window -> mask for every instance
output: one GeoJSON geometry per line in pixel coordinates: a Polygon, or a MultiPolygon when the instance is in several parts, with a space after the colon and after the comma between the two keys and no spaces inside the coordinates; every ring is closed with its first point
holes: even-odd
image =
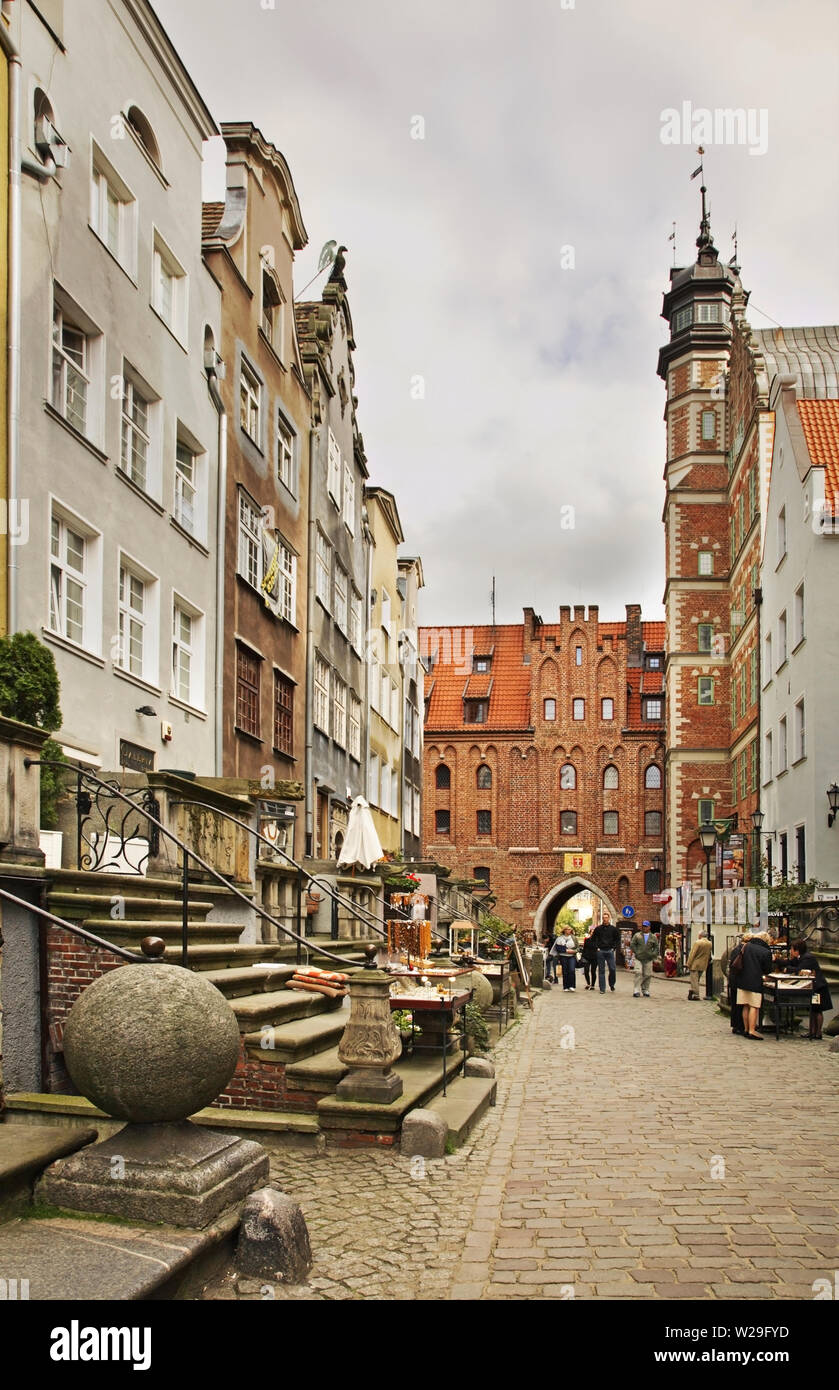
{"type": "Polygon", "coordinates": [[[355,478],[352,466],[349,462],[345,462],[344,471],[343,519],[351,535],[355,535],[355,478]]]}
{"type": "Polygon", "coordinates": [[[369,667],[368,690],[371,709],[378,712],[379,708],[380,687],[379,674],[379,661],[375,651],[371,650],[369,654],[369,667]]]}
{"type": "Polygon", "coordinates": [[[749,657],[750,697],[750,704],[756,704],[758,696],[757,665],[757,652],[756,648],[752,648],[749,657]]]}
{"type": "Polygon", "coordinates": [[[151,663],[152,655],[149,649],[151,634],[147,631],[149,618],[147,603],[147,586],[143,579],[122,564],[119,571],[119,646],[118,665],[122,669],[144,679],[151,663]]]}
{"type": "Polygon", "coordinates": [[[412,821],[412,803],[415,793],[411,784],[406,783],[403,794],[403,813],[402,822],[404,830],[408,833],[411,833],[412,821]]]}
{"type": "Polygon", "coordinates": [[[780,614],[778,622],[778,644],[777,669],[781,668],[787,660],[787,617],[786,610],[780,614]]]}
{"type": "Polygon", "coordinates": [[[391,815],[398,819],[399,813],[400,779],[398,770],[394,767],[391,771],[391,815]]]}
{"type": "Polygon", "coordinates": [[[783,559],[786,554],[787,548],[785,507],[782,507],[778,515],[777,522],[777,534],[778,564],[783,559]]]}
{"type": "Polygon", "coordinates": [[[491,666],[491,655],[474,655],[472,666],[473,672],[484,674],[489,673],[491,666]]]}
{"type": "Polygon", "coordinates": [[[581,645],[577,645],[575,648],[575,666],[582,666],[583,656],[583,649],[581,645]]]}
{"type": "Polygon", "coordinates": [[[421,830],[421,793],[419,788],[414,789],[412,816],[412,829],[415,836],[419,837],[421,830]]]}
{"type": "Polygon", "coordinates": [[[677,310],[673,316],[672,321],[672,329],[673,333],[678,333],[692,323],[692,306],[686,306],[677,310]]]}
{"type": "Polygon", "coordinates": [[[560,812],[560,836],[576,836],[577,832],[577,812],[572,810],[565,810],[560,812]]]}
{"type": "Polygon", "coordinates": [[[371,805],[378,806],[379,802],[379,756],[375,753],[371,753],[369,758],[368,779],[368,796],[367,798],[371,805]]]}
{"type": "Polygon", "coordinates": [[[176,597],[173,603],[172,654],[172,693],[176,698],[193,707],[202,708],[204,701],[203,668],[203,616],[176,597]]]}
{"type": "Polygon", "coordinates": [[[239,392],[240,412],[239,421],[242,431],[250,437],[253,442],[259,445],[261,434],[261,382],[243,357],[240,367],[240,379],[239,392]]]}
{"type": "Polygon", "coordinates": [[[713,800],[709,799],[700,799],[698,803],[698,825],[708,824],[713,822],[715,809],[713,800]]]}
{"type": "Polygon", "coordinates": [[[128,125],[149,157],[158,169],[162,169],[161,157],[158,143],[152,127],[143,113],[136,105],[131,105],[126,114],[128,125]]]}
{"type": "Polygon", "coordinates": [[[136,274],[136,200],[105,158],[101,150],[94,144],[92,153],[90,212],[90,227],[114,257],[133,278],[136,274]]]}
{"type": "Polygon", "coordinates": [[[618,835],[618,815],[617,811],[605,811],[603,814],[603,832],[604,836],[611,837],[618,835]]]}
{"type": "Polygon", "coordinates": [[[538,903],[540,896],[540,883],[538,877],[534,876],[529,880],[528,887],[528,900],[532,903],[538,903]]]}
{"type": "Polygon", "coordinates": [[[645,667],[649,670],[656,670],[660,669],[661,661],[660,657],[657,655],[648,655],[645,660],[645,667]]]}
{"type": "Polygon", "coordinates": [[[773,737],[771,731],[765,734],[764,739],[764,758],[763,763],[764,779],[764,783],[770,782],[773,777],[773,737]]]}
{"type": "Polygon", "coordinates": [[[802,641],[805,635],[804,604],[804,584],[802,583],[796,591],[794,597],[794,635],[793,640],[795,647],[802,641]]]}
{"type": "Polygon", "coordinates": [[[346,572],[336,559],[334,570],[334,606],[333,611],[336,623],[340,631],[346,635],[348,624],[348,577],[346,572]]]}
{"type": "Polygon", "coordinates": [[[661,871],[654,869],[649,869],[644,871],[644,893],[648,896],[661,892],[661,871]]]}
{"type": "Polygon", "coordinates": [[[795,704],[794,717],[794,761],[797,761],[805,756],[806,749],[805,740],[805,714],[804,699],[795,704]]]}
{"type": "Polygon", "coordinates": [[[361,756],[361,730],[362,708],[360,699],[351,692],[350,697],[349,722],[349,755],[360,762],[361,756]]]}
{"type": "Polygon", "coordinates": [[[273,347],[278,356],[282,361],[283,337],[283,308],[281,294],[270,273],[263,268],[262,281],[262,293],[260,327],[269,344],[273,347]]]}
{"type": "Polygon", "coordinates": [[[543,701],[544,719],[547,721],[555,721],[556,717],[556,700],[553,698],[548,698],[543,701]]]}
{"type": "Polygon", "coordinates": [[[480,835],[490,835],[492,832],[492,813],[488,810],[477,810],[477,833],[480,835]]]}
{"type": "Polygon", "coordinates": [[[715,410],[703,410],[701,413],[701,437],[703,441],[714,441],[716,438],[717,418],[715,410]]]}
{"type": "Polygon", "coordinates": [[[316,596],[328,611],[330,606],[330,592],[332,553],[332,547],[322,532],[318,529],[316,545],[316,596]]]}
{"type": "Polygon", "coordinates": [[[663,701],[658,698],[654,699],[648,698],[644,702],[644,714],[645,722],[655,722],[660,721],[663,717],[663,701]]]}
{"type": "Polygon", "coordinates": [[[391,633],[392,629],[391,610],[391,600],[388,591],[382,587],[381,604],[381,627],[383,632],[385,648],[385,660],[392,661],[393,657],[391,646],[391,633]]]}
{"type": "Polygon", "coordinates": [[[448,836],[450,833],[450,811],[439,809],[435,811],[435,832],[439,835],[448,836]]]}
{"type": "Polygon", "coordinates": [[[315,689],[314,708],[314,724],[328,735],[329,726],[330,668],[323,658],[316,654],[315,663],[314,685],[315,689]]]}
{"type": "Polygon", "coordinates": [[[380,696],[379,713],[385,722],[389,722],[391,713],[390,706],[390,695],[391,687],[390,678],[386,670],[382,669],[381,673],[380,696]]]}
{"type": "Polygon", "coordinates": [[[778,773],[779,775],[787,770],[788,763],[787,759],[788,755],[787,738],[787,720],[784,716],[779,722],[778,755],[778,773]]]}
{"type": "Polygon", "coordinates": [[[488,700],[464,700],[464,722],[478,724],[487,722],[488,708],[488,700]]]}
{"type": "Polygon", "coordinates": [[[143,491],[149,491],[151,430],[150,415],[152,404],[133,380],[126,378],[123,383],[120,468],[143,491]]]}
{"type": "Polygon", "coordinates": [[[293,494],[295,493],[294,466],[294,435],[278,409],[277,418],[277,473],[279,481],[293,494]]]}
{"type": "Polygon", "coordinates": [[[473,868],[473,879],[482,883],[486,888],[490,888],[490,871],[489,867],[482,866],[473,868]]]}
{"type": "Polygon", "coordinates": [[[702,653],[710,653],[712,649],[713,639],[713,625],[709,624],[698,624],[698,651],[702,653]]]}
{"type": "Polygon", "coordinates": [[[697,701],[699,705],[710,705],[714,703],[714,680],[710,677],[699,677],[697,689],[697,701]]]}
{"type": "Polygon", "coordinates": [[[332,709],[333,713],[332,736],[335,742],[341,747],[345,748],[347,740],[346,734],[347,710],[347,685],[333,672],[332,685],[332,709]]]}
{"type": "Polygon", "coordinates": [[[700,303],[696,305],[697,315],[697,322],[702,323],[717,323],[721,321],[721,308],[720,304],[714,303],[700,303]]]}
{"type": "Polygon", "coordinates": [[[806,883],[806,863],[805,840],[805,828],[803,825],[796,828],[795,834],[796,838],[796,877],[799,884],[806,883]]]}
{"type": "Polygon", "coordinates": [[[645,837],[661,836],[662,826],[662,815],[660,811],[655,810],[645,812],[644,823],[644,831],[645,837]]]}
{"type": "Polygon", "coordinates": [[[701,576],[713,575],[713,551],[698,551],[698,574],[701,576]]]}
{"type": "Polygon", "coordinates": [[[340,450],[335,436],[330,428],[328,436],[328,458],[327,489],[336,506],[340,509],[342,460],[340,450]]]}
{"type": "Polygon", "coordinates": [[[476,781],[477,789],[482,790],[488,790],[492,788],[492,773],[490,768],[485,763],[478,767],[476,775],[476,781]]]}
{"type": "Polygon", "coordinates": [[[294,751],[293,742],[294,683],[275,668],[274,673],[273,736],[273,746],[276,752],[291,757],[294,751]]]}
{"type": "Polygon", "coordinates": [[[603,698],[601,701],[601,718],[605,721],[610,721],[614,719],[614,702],[612,698],[603,698]]]}
{"type": "Polygon", "coordinates": [[[380,797],[379,804],[381,810],[389,815],[392,813],[391,797],[392,783],[390,766],[383,762],[381,766],[380,779],[380,797]]]}
{"type": "Polygon", "coordinates": [[[604,790],[616,790],[619,786],[619,775],[617,767],[613,765],[607,765],[603,773],[602,784],[604,790]]]}
{"type": "Polygon", "coordinates": [[[645,782],[644,784],[646,789],[660,789],[662,785],[662,772],[660,766],[652,764],[647,766],[645,773],[645,782]]]}
{"type": "Polygon", "coordinates": [[[50,630],[81,646],[85,645],[86,628],[89,624],[87,611],[88,597],[88,576],[90,568],[90,547],[88,538],[74,524],[53,513],[51,517],[51,548],[49,626],[50,630]]]}
{"type": "Polygon", "coordinates": [[[280,537],[278,532],[273,534],[276,548],[270,565],[261,586],[264,593],[273,599],[280,617],[295,626],[296,614],[296,592],[297,558],[280,537]]]}
{"type": "Polygon", "coordinates": [[[239,491],[239,523],[238,572],[253,588],[258,588],[260,583],[262,554],[261,549],[262,523],[261,513],[244,492],[239,491]]]}
{"type": "Polygon", "coordinates": [[[349,639],[352,646],[357,652],[361,650],[361,623],[362,601],[360,596],[353,590],[350,595],[349,622],[349,639]]]}
{"type": "Polygon", "coordinates": [[[85,331],[74,323],[72,316],[56,302],[53,315],[52,366],[52,383],[51,404],[74,429],[89,437],[88,399],[90,384],[90,340],[85,331]]]}
{"type": "Polygon", "coordinates": [[[782,884],[788,882],[788,837],[786,831],[779,836],[780,862],[780,872],[782,884]]]}
{"type": "Polygon", "coordinates": [[[182,343],[187,339],[187,294],[188,278],[183,268],[156,231],[154,237],[152,294],[152,306],[159,316],[182,343]]]}
{"type": "Polygon", "coordinates": [[[198,459],[196,455],[185,442],[178,440],[176,446],[175,475],[174,518],[183,529],[194,535],[197,530],[196,503],[198,459]]]}
{"type": "Polygon", "coordinates": [[[435,770],[435,785],[438,790],[449,789],[451,784],[451,771],[448,765],[444,763],[439,763],[435,770]]]}
{"type": "Polygon", "coordinates": [[[582,721],[585,717],[585,700],[581,698],[575,698],[572,703],[572,716],[574,721],[582,721]]]}
{"type": "Polygon", "coordinates": [[[575,767],[569,763],[564,763],[560,770],[560,788],[563,790],[575,790],[577,783],[575,767]]]}

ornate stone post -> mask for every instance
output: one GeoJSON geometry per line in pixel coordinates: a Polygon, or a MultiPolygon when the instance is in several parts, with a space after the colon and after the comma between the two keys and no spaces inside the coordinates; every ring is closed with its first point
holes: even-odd
{"type": "Polygon", "coordinates": [[[390,1069],[401,1052],[401,1040],[392,1018],[389,1005],[390,977],[375,967],[375,950],[370,950],[363,970],[354,975],[349,983],[350,1003],[350,1018],[338,1048],[339,1060],[350,1068],[349,1074],[337,1085],[336,1095],[343,1100],[364,1101],[388,1104],[402,1095],[403,1080],[390,1069]]]}

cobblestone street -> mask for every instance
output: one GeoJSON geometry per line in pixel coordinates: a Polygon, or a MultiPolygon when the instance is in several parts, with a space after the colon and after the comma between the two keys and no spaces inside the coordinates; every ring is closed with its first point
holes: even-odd
{"type": "Polygon", "coordinates": [[[815,1279],[831,1279],[839,1263],[839,1112],[835,1103],[839,1058],[823,1043],[766,1037],[758,1049],[735,1037],[713,1004],[687,1004],[683,985],[654,979],[652,999],[633,999],[631,976],[620,972],[616,994],[556,991],[544,995],[494,1051],[500,1080],[498,1102],[458,1154],[422,1165],[398,1154],[279,1152],[272,1163],[272,1178],[304,1208],[314,1253],[314,1268],[306,1286],[270,1289],[254,1279],[209,1286],[205,1298],[363,1299],[592,1298],[637,1299],[812,1299],[815,1279]]]}

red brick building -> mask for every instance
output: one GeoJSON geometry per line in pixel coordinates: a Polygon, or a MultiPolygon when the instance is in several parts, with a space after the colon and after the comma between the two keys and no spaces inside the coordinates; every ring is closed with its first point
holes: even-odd
{"type": "Polygon", "coordinates": [[[651,896],[658,889],[664,852],[663,829],[664,712],[663,705],[664,623],[642,623],[639,605],[627,605],[624,622],[600,622],[597,606],[560,607],[559,623],[546,623],[528,607],[522,624],[489,627],[420,629],[420,646],[427,667],[424,764],[423,853],[450,868],[454,876],[483,878],[497,898],[497,912],[508,920],[541,931],[571,897],[587,888],[614,914],[630,903],[639,918],[658,916],[651,896]]]}

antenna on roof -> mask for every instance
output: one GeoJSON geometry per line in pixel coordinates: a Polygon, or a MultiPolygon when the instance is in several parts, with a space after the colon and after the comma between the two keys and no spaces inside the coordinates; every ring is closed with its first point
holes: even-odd
{"type": "Polygon", "coordinates": [[[495,629],[496,625],[496,579],[493,574],[490,599],[492,620],[492,628],[495,629]]]}

